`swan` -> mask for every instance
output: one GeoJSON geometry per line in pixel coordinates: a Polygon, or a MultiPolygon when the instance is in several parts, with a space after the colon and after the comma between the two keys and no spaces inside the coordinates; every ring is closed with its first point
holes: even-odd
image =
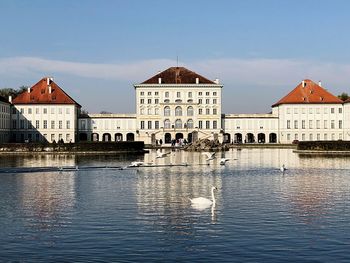
{"type": "Polygon", "coordinates": [[[283,172],[287,170],[285,167],[284,163],[280,168],[280,171],[283,172]]]}
{"type": "Polygon", "coordinates": [[[195,208],[202,209],[204,209],[210,207],[212,204],[214,207],[216,202],[214,192],[215,191],[218,189],[214,186],[212,186],[211,190],[212,200],[211,200],[207,198],[201,197],[190,199],[192,204],[195,208]]]}
{"type": "Polygon", "coordinates": [[[161,149],[158,149],[157,152],[156,158],[163,158],[169,155],[170,154],[172,153],[170,152],[163,153],[159,150],[161,149]]]}
{"type": "Polygon", "coordinates": [[[205,152],[201,154],[208,156],[207,157],[206,161],[209,162],[210,160],[214,160],[216,158],[215,154],[217,153],[215,152],[211,153],[207,152],[205,152]]]}
{"type": "Polygon", "coordinates": [[[221,158],[220,161],[220,165],[225,165],[228,160],[229,162],[229,159],[227,158],[221,158]]]}
{"type": "Polygon", "coordinates": [[[131,164],[127,167],[138,167],[144,165],[144,162],[138,161],[133,161],[135,162],[131,162],[131,164]]]}

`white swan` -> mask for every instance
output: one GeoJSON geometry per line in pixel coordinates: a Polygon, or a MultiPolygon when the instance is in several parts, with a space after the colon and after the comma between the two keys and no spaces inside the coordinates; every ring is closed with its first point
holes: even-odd
{"type": "Polygon", "coordinates": [[[287,170],[284,164],[280,167],[280,171],[283,172],[287,170]]]}
{"type": "Polygon", "coordinates": [[[159,148],[157,151],[156,159],[157,158],[163,158],[171,154],[171,152],[162,153],[159,148]]]}
{"type": "Polygon", "coordinates": [[[211,189],[212,200],[211,200],[207,198],[201,197],[190,199],[193,206],[198,209],[204,209],[210,207],[211,205],[215,206],[216,202],[214,192],[214,191],[218,189],[214,186],[211,189]]]}
{"type": "Polygon", "coordinates": [[[209,161],[214,160],[216,158],[215,154],[216,156],[216,152],[211,153],[207,152],[206,152],[202,153],[202,154],[207,156],[206,163],[207,161],[209,165],[209,161]]]}
{"type": "Polygon", "coordinates": [[[228,160],[229,162],[229,159],[227,158],[221,158],[220,161],[220,165],[225,165],[228,160]]]}

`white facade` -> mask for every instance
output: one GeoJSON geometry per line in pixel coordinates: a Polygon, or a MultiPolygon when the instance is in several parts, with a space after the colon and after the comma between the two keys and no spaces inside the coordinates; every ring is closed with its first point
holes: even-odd
{"type": "Polygon", "coordinates": [[[65,142],[75,142],[77,134],[77,122],[79,111],[78,105],[70,104],[17,104],[12,106],[11,122],[12,136],[12,141],[21,142],[29,141],[38,142],[43,142],[45,141],[50,142],[63,140],[65,142]]]}
{"type": "Polygon", "coordinates": [[[165,143],[170,143],[172,140],[182,138],[191,141],[197,138],[216,138],[220,139],[221,123],[221,93],[222,85],[218,84],[201,84],[144,84],[134,85],[136,92],[137,130],[139,135],[139,139],[150,144],[155,142],[155,140],[161,140],[165,143]]]}
{"type": "Polygon", "coordinates": [[[0,143],[5,143],[9,142],[10,138],[10,104],[4,100],[0,100],[0,143]]]}
{"type": "Polygon", "coordinates": [[[136,114],[88,114],[88,116],[80,117],[78,122],[79,134],[79,140],[82,141],[131,141],[138,140],[136,132],[136,114]]]}

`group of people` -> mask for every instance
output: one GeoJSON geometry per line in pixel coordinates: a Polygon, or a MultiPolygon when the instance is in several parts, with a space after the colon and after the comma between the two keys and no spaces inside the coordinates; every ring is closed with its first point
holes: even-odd
{"type": "MultiPolygon", "coordinates": [[[[188,144],[187,140],[183,138],[178,138],[180,139],[172,139],[171,142],[171,146],[174,147],[180,147],[188,144]]],[[[156,139],[156,146],[162,146],[163,143],[162,139],[156,139]]]]}

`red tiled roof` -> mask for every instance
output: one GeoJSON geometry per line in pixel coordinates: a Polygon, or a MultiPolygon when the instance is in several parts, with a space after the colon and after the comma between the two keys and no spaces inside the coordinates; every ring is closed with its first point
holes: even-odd
{"type": "Polygon", "coordinates": [[[302,82],[294,89],[288,94],[277,102],[271,107],[277,106],[281,104],[321,104],[328,103],[341,104],[344,102],[337,97],[333,95],[323,88],[314,82],[310,80],[306,79],[304,82],[304,88],[302,82]]]}
{"type": "Polygon", "coordinates": [[[49,79],[49,85],[47,85],[47,78],[44,78],[30,88],[30,94],[26,89],[15,98],[13,100],[13,104],[75,104],[81,106],[75,101],[58,86],[53,80],[49,79]],[[50,88],[51,86],[51,94],[50,92],[50,88]]]}
{"type": "Polygon", "coordinates": [[[149,79],[141,83],[142,84],[159,84],[159,78],[161,78],[161,84],[196,84],[196,78],[199,78],[199,83],[202,84],[216,84],[215,82],[208,79],[198,74],[183,67],[171,67],[166,70],[157,74],[149,79]]]}

